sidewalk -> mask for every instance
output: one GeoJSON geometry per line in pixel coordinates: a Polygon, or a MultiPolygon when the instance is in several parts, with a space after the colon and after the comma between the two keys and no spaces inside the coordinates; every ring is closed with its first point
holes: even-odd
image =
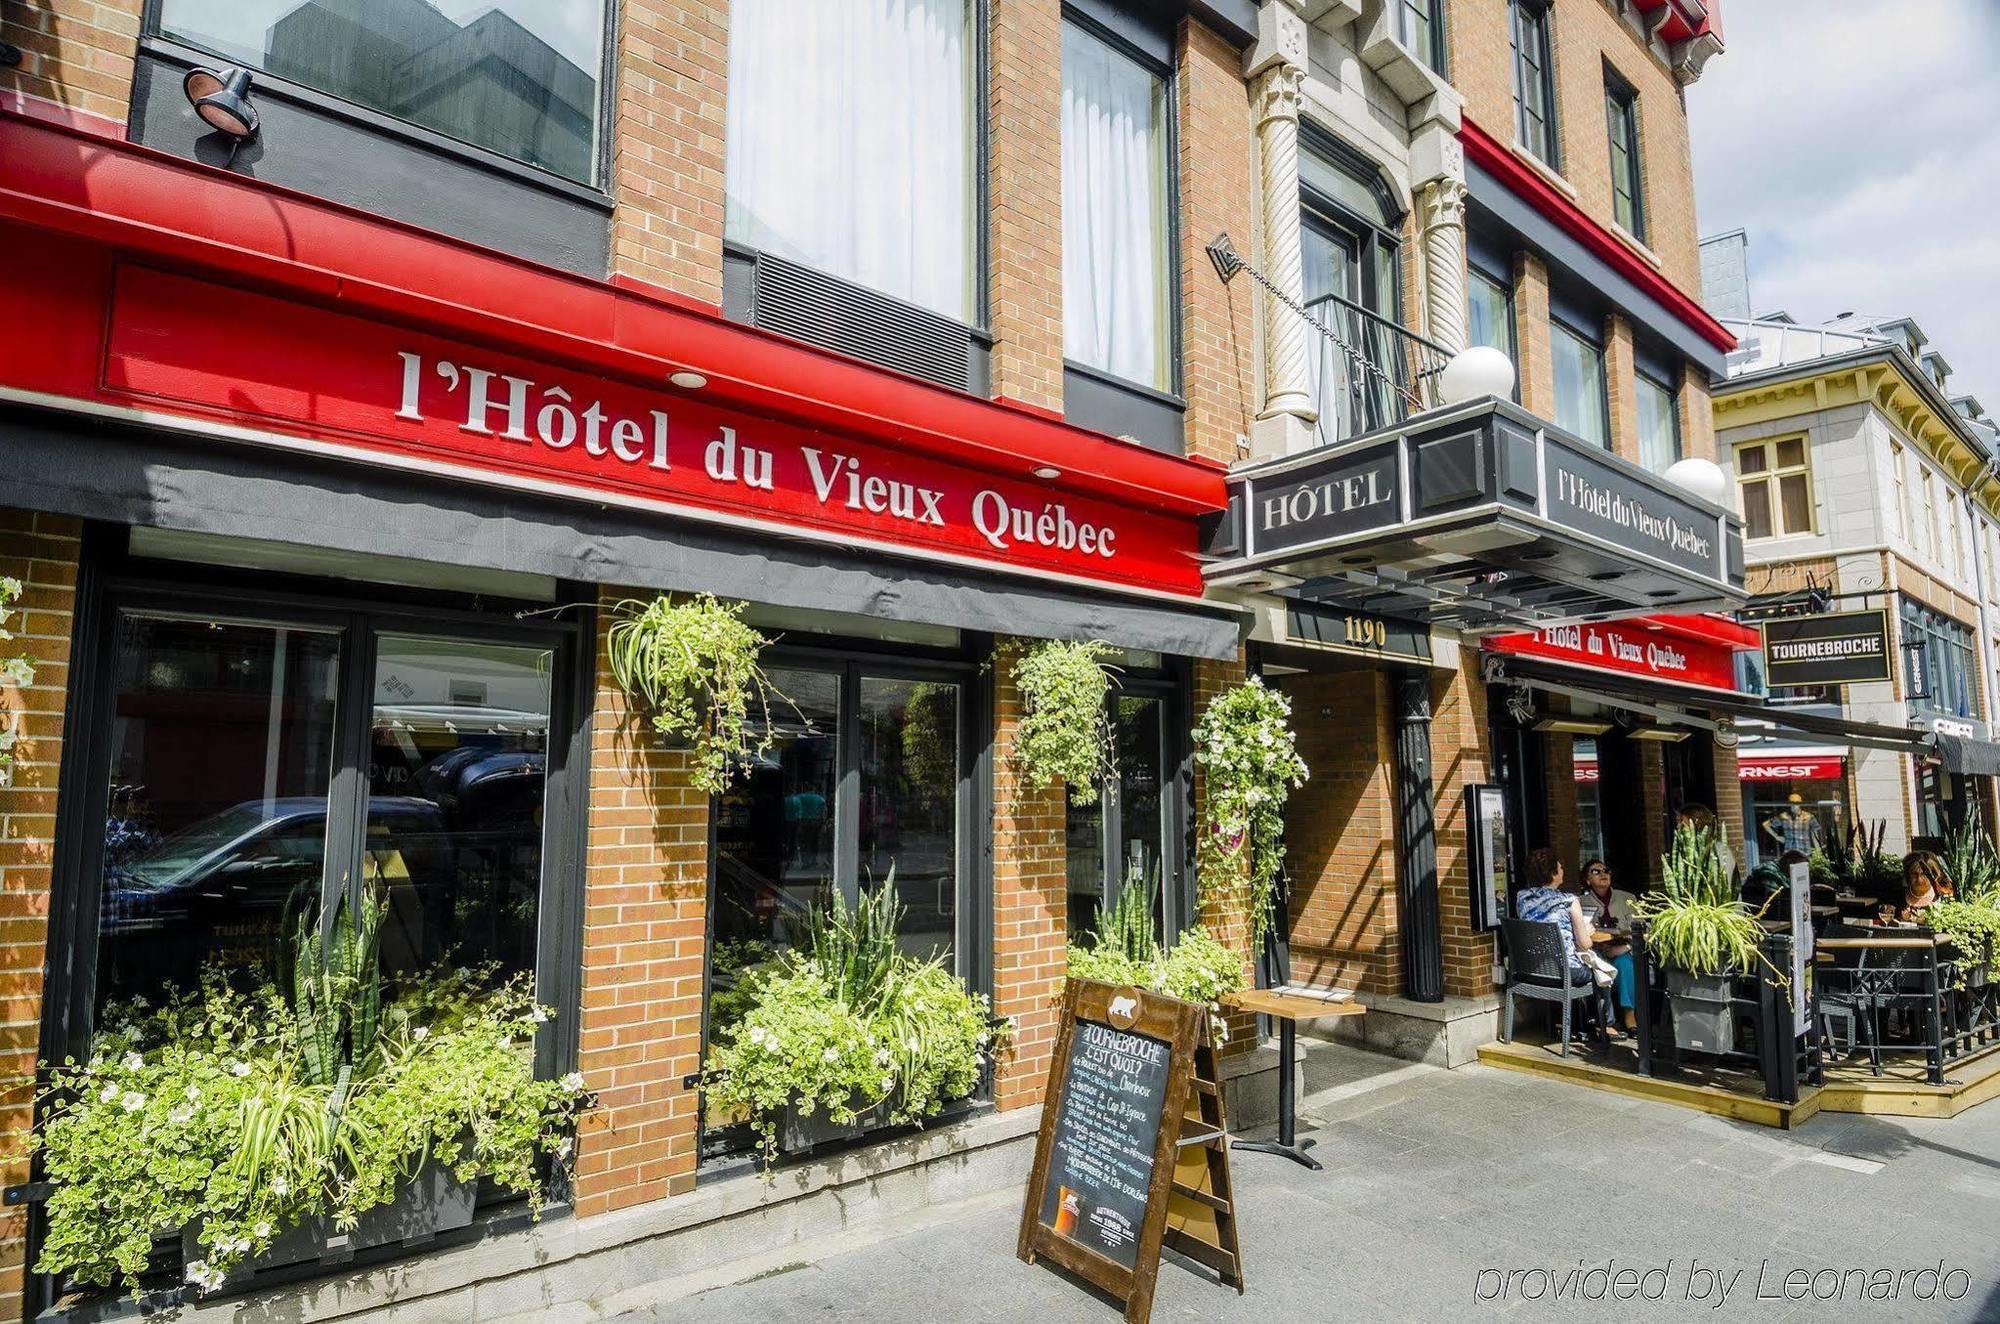
{"type": "MultiPolygon", "coordinates": [[[[2000,1106],[1947,1121],[1824,1116],[1790,1135],[1476,1065],[1447,1073],[1340,1048],[1352,1061],[1328,1064],[1345,1083],[1310,1096],[1303,1109],[1325,1171],[1315,1173],[1272,1155],[1233,1155],[1249,1292],[1243,1298],[1171,1258],[1161,1266],[1154,1319],[1231,1321],[1700,1318],[1734,1320],[2000,1320],[2000,1106]],[[1856,1274],[1795,1278],[1801,1297],[1784,1299],[1788,1271],[1936,1269],[1942,1260],[1952,1301],[1926,1279],[1856,1274]],[[1613,1282],[1631,1282],[1632,1298],[1613,1300],[1613,1282]]],[[[1116,1321],[1119,1311],[1057,1271],[1014,1258],[1020,1194],[1008,1192],[873,1229],[864,1239],[807,1246],[769,1262],[719,1266],[628,1318],[636,1324],[767,1321],[1116,1321]]]]}

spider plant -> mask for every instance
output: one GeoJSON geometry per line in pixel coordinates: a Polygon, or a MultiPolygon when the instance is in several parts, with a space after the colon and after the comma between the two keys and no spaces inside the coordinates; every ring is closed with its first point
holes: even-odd
{"type": "Polygon", "coordinates": [[[1685,826],[1678,829],[1663,860],[1663,887],[1659,895],[1639,900],[1634,909],[1648,924],[1645,940],[1659,961],[1698,978],[1730,971],[1747,971],[1762,958],[1762,908],[1754,908],[1736,895],[1717,854],[1715,834],[1709,829],[1685,826]]]}

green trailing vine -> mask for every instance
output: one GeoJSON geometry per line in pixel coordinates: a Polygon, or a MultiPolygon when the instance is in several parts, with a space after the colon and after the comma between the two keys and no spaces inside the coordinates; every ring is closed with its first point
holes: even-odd
{"type": "Polygon", "coordinates": [[[662,736],[690,741],[694,757],[691,779],[698,790],[711,794],[723,793],[743,763],[768,751],[774,742],[773,701],[786,702],[761,669],[760,656],[771,640],[741,620],[742,603],[723,604],[707,593],[679,601],[663,594],[649,601],[627,600],[616,607],[607,640],[608,663],[618,685],[647,709],[651,725],[662,736]]]}
{"type": "Polygon", "coordinates": [[[1117,651],[1108,643],[1096,640],[1079,642],[1043,641],[1024,648],[1017,661],[1014,677],[1025,707],[1013,753],[1021,786],[1032,789],[1065,782],[1072,800],[1085,806],[1096,803],[1110,769],[1111,736],[1107,702],[1115,671],[1105,661],[1117,651]]]}
{"type": "MultiPolygon", "coordinates": [[[[0,643],[10,643],[17,637],[7,626],[16,611],[15,604],[23,593],[23,583],[15,577],[0,577],[0,643]]],[[[0,787],[11,784],[18,731],[10,717],[0,705],[0,787]]],[[[0,683],[10,683],[18,688],[25,688],[33,683],[36,673],[35,662],[23,651],[0,661],[0,683]]]]}
{"type": "Polygon", "coordinates": [[[1289,699],[1254,676],[1214,697],[1194,728],[1194,757],[1205,778],[1198,834],[1198,875],[1204,900],[1247,861],[1252,942],[1260,944],[1271,923],[1271,898],[1281,861],[1284,805],[1291,791],[1308,780],[1308,768],[1296,749],[1289,699]]]}

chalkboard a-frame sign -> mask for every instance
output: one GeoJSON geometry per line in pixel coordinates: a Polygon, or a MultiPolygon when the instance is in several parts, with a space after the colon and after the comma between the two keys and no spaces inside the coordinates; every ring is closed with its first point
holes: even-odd
{"type": "MultiPolygon", "coordinates": [[[[1074,978],[1066,987],[1038,1141],[1019,1234],[1018,1256],[1029,1263],[1044,1256],[1126,1303],[1127,1321],[1148,1320],[1163,1241],[1186,1244],[1187,1231],[1168,1232],[1179,1151],[1202,1137],[1182,1138],[1183,1120],[1202,1126],[1199,1116],[1187,1116],[1199,1055],[1214,1056],[1204,1040],[1206,1009],[1186,1001],[1074,978]]],[[[1219,1189],[1200,1197],[1230,1218],[1223,1264],[1205,1244],[1187,1247],[1241,1285],[1226,1167],[1227,1139],[1221,1123],[1219,1087],[1211,1080],[1200,1097],[1223,1164],[1219,1189]]]]}

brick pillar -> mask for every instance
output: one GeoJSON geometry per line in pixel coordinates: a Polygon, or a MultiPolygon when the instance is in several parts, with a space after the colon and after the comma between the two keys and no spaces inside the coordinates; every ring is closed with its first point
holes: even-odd
{"type": "Polygon", "coordinates": [[[1448,996],[1478,996],[1492,991],[1491,969],[1498,956],[1494,934],[1474,930],[1471,921],[1471,878],[1465,788],[1490,781],[1490,732],[1486,688],[1480,677],[1480,657],[1476,648],[1462,647],[1458,669],[1435,679],[1432,733],[1440,909],[1445,959],[1445,991],[1448,996]]]}
{"type": "Polygon", "coordinates": [[[22,61],[16,68],[0,68],[0,91],[12,90],[96,117],[108,126],[124,126],[128,120],[137,40],[141,24],[142,0],[54,0],[53,4],[8,0],[0,4],[0,38],[22,50],[22,61]]]}
{"type": "MultiPolygon", "coordinates": [[[[0,991],[0,1183],[11,1185],[28,1180],[27,1139],[33,1122],[33,1091],[41,1024],[53,842],[80,544],[78,522],[61,516],[0,510],[0,574],[20,579],[25,587],[9,625],[16,637],[0,655],[28,654],[36,664],[35,682],[25,689],[8,684],[0,697],[17,738],[12,783],[0,788],[0,991]]],[[[0,1212],[0,1318],[20,1318],[23,1306],[26,1210],[15,1206],[0,1212]]]]}
{"type": "Polygon", "coordinates": [[[1057,1028],[1057,1002],[1065,977],[1067,895],[1064,791],[1059,786],[1026,790],[1017,778],[1012,755],[1024,709],[1015,678],[1019,653],[1004,647],[996,651],[994,667],[993,818],[993,1002],[996,1015],[1014,1018],[1016,1032],[996,1064],[995,1101],[1000,1111],[1039,1104],[1052,1057],[1057,1028]]]}
{"type": "Polygon", "coordinates": [[[721,245],[724,221],[724,148],[728,5],[710,0],[629,0],[622,7],[615,58],[612,190],[614,201],[610,274],[648,283],[714,308],[722,297],[721,245]]]}
{"type": "MultiPolygon", "coordinates": [[[[592,736],[585,893],[580,1069],[598,1101],[581,1126],[576,1183],[576,1212],[588,1216],[692,1190],[697,1159],[697,1094],[681,1083],[700,1066],[708,877],[708,797],[690,784],[690,752],[666,747],[629,705],[610,673],[605,649],[609,611],[600,614],[592,736]]],[[[628,595],[608,590],[601,600],[605,609],[628,595]]]]}
{"type": "Polygon", "coordinates": [[[1181,24],[1177,94],[1181,220],[1179,261],[1183,322],[1183,393],[1188,403],[1185,437],[1188,456],[1228,464],[1238,458],[1258,404],[1255,379],[1256,313],[1255,284],[1244,276],[1223,285],[1204,249],[1217,233],[1227,231],[1246,252],[1256,229],[1251,105],[1239,55],[1226,41],[1192,19],[1181,24]]]}
{"type": "MultiPolygon", "coordinates": [[[[1287,861],[1292,882],[1289,935],[1293,978],[1299,982],[1390,995],[1402,994],[1393,758],[1386,673],[1370,670],[1287,677],[1283,688],[1291,699],[1300,752],[1311,773],[1306,785],[1294,791],[1286,809],[1287,861]]],[[[1433,716],[1433,765],[1438,772],[1447,771],[1438,734],[1433,716]]]]}
{"type": "Polygon", "coordinates": [[[1522,407],[1544,419],[1553,418],[1555,398],[1550,331],[1547,271],[1540,259],[1526,252],[1519,252],[1514,259],[1514,310],[1518,378],[1522,407]]]}
{"type": "Polygon", "coordinates": [[[1663,877],[1661,861],[1668,844],[1669,825],[1665,822],[1665,780],[1662,749],[1656,741],[1640,741],[1639,762],[1643,811],[1647,885],[1653,887],[1659,886],[1663,877]]]}
{"type": "Polygon", "coordinates": [[[1635,376],[1636,369],[1631,326],[1621,316],[1608,315],[1603,326],[1609,437],[1613,453],[1636,464],[1641,462],[1635,376]]]}
{"type": "Polygon", "coordinates": [[[989,318],[995,342],[992,353],[992,395],[1059,415],[1063,409],[1063,358],[1061,156],[1060,0],[990,0],[988,143],[989,318]]]}
{"type": "Polygon", "coordinates": [[[1744,808],[1737,748],[1723,748],[1706,732],[1697,731],[1690,739],[1704,741],[1709,745],[1715,789],[1715,803],[1713,807],[1726,840],[1740,866],[1747,870],[1748,855],[1744,831],[1744,808]]]}
{"type": "Polygon", "coordinates": [[[1575,774],[1575,741],[1570,738],[1547,733],[1538,737],[1543,744],[1549,831],[1548,845],[1556,851],[1573,882],[1582,866],[1578,786],[1575,774]]]}

